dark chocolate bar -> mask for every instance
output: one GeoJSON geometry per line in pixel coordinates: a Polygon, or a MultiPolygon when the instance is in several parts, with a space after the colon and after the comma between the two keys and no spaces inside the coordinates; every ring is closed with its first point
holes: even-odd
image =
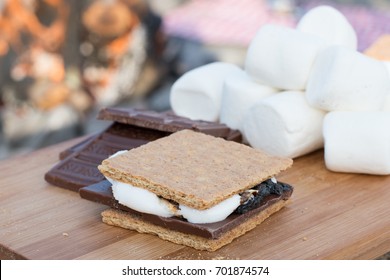
{"type": "Polygon", "coordinates": [[[59,159],[62,160],[66,158],[70,155],[74,153],[82,150],[87,144],[98,136],[99,135],[93,135],[71,147],[59,153],[59,159]]]}
{"type": "Polygon", "coordinates": [[[71,154],[57,164],[45,174],[45,180],[53,185],[76,191],[81,187],[96,183],[100,181],[104,178],[97,167],[103,160],[118,151],[123,150],[129,150],[140,146],[149,142],[168,135],[168,133],[123,124],[113,123],[109,128],[84,144],[80,150],[71,154]]]}
{"type": "Polygon", "coordinates": [[[151,129],[166,132],[176,132],[185,129],[189,129],[229,140],[238,142],[242,142],[242,136],[239,131],[230,129],[230,128],[223,124],[212,122],[197,120],[191,120],[187,118],[178,116],[171,111],[165,112],[157,112],[148,110],[138,109],[108,108],[105,108],[100,111],[97,118],[103,120],[109,120],[124,124],[128,124],[151,129]]]}
{"type": "Polygon", "coordinates": [[[111,185],[108,181],[104,180],[99,183],[84,187],[79,190],[80,196],[85,199],[106,205],[112,208],[130,212],[142,218],[142,220],[173,230],[203,237],[210,239],[216,239],[226,232],[256,215],[273,204],[283,199],[286,200],[291,196],[293,189],[289,188],[284,189],[279,195],[273,194],[266,196],[256,208],[242,214],[233,213],[224,220],[219,222],[203,224],[197,224],[191,223],[177,217],[166,218],[155,215],[138,212],[118,203],[113,196],[111,189],[111,185]]]}
{"type": "Polygon", "coordinates": [[[45,180],[53,185],[72,190],[77,191],[82,187],[97,183],[104,179],[97,167],[102,161],[119,150],[129,150],[140,146],[154,140],[167,136],[173,132],[185,129],[190,129],[212,135],[222,137],[228,140],[241,142],[241,135],[239,131],[229,129],[227,126],[210,122],[196,121],[192,121],[186,118],[178,117],[171,113],[159,113],[152,111],[133,109],[112,109],[103,109],[99,115],[99,119],[114,121],[114,123],[101,133],[95,135],[60,153],[61,161],[45,174],[45,180]]]}

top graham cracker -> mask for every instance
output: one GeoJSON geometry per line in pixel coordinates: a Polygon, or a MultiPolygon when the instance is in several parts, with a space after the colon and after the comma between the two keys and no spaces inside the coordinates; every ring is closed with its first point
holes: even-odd
{"type": "Polygon", "coordinates": [[[115,157],[104,160],[98,168],[106,177],[146,189],[162,197],[193,208],[201,210],[207,209],[236,194],[251,188],[265,180],[270,178],[292,165],[292,159],[272,156],[248,146],[201,133],[188,130],[183,130],[128,151],[115,157]]]}

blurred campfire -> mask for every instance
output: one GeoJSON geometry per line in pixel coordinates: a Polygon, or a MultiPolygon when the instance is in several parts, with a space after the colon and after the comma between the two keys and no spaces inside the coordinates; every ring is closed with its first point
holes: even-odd
{"type": "Polygon", "coordinates": [[[160,31],[161,19],[149,9],[146,1],[135,0],[4,0],[0,2],[0,112],[3,137],[11,140],[25,137],[34,132],[39,133],[52,129],[48,124],[53,116],[57,117],[55,128],[59,127],[60,121],[65,126],[71,123],[80,123],[89,111],[104,106],[112,106],[128,99],[145,97],[153,88],[159,84],[164,74],[161,57],[165,42],[164,37],[160,31]]]}

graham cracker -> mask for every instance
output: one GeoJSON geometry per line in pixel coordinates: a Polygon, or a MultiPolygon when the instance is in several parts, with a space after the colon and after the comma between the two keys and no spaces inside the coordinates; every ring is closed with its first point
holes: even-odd
{"type": "Polygon", "coordinates": [[[288,202],[288,200],[280,200],[273,204],[256,215],[247,220],[231,230],[228,231],[217,239],[210,239],[177,231],[172,230],[146,222],[136,215],[120,210],[108,209],[102,212],[102,219],[105,224],[121,227],[126,229],[135,230],[141,233],[145,233],[157,235],[160,238],[174,243],[188,246],[199,250],[214,251],[232,242],[233,240],[251,230],[261,223],[270,216],[285,206],[288,202]]]}
{"type": "Polygon", "coordinates": [[[230,197],[254,186],[286,169],[292,165],[291,159],[272,156],[248,146],[201,133],[188,130],[183,130],[129,151],[116,157],[104,160],[98,169],[107,177],[142,188],[146,189],[166,199],[175,201],[184,205],[201,210],[207,209],[230,197]]]}

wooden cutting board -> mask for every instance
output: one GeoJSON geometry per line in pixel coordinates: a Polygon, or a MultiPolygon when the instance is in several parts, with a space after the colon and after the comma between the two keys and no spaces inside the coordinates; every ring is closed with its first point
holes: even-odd
{"type": "Polygon", "coordinates": [[[0,259],[7,259],[249,259],[370,259],[378,257],[390,251],[390,176],[377,176],[335,173],[325,169],[322,150],[295,160],[292,168],[278,177],[279,180],[292,184],[295,188],[290,204],[285,208],[271,217],[255,229],[215,252],[205,252],[161,240],[155,236],[137,233],[101,223],[100,212],[107,207],[80,198],[77,193],[50,185],[44,179],[44,175],[58,160],[58,153],[81,140],[77,139],[6,160],[0,162],[0,259]]]}

